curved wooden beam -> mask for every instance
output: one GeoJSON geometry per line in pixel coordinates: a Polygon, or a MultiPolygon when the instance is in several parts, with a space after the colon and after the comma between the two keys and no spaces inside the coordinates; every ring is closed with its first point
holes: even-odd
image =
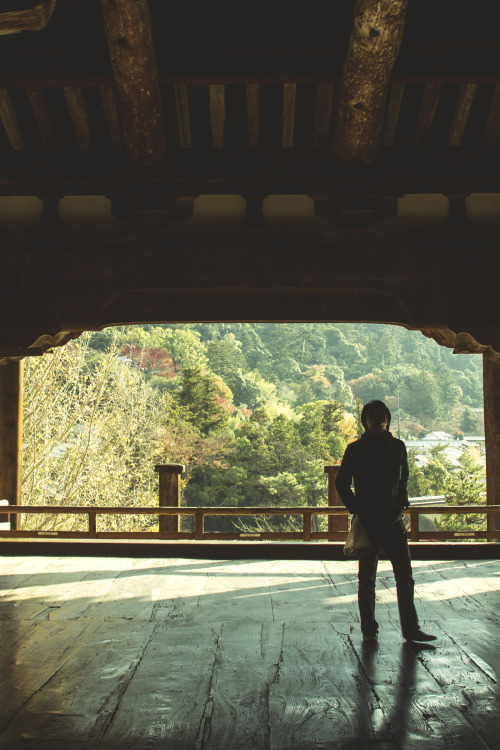
{"type": "Polygon", "coordinates": [[[6,35],[18,33],[27,30],[35,31],[43,29],[48,23],[55,9],[57,0],[41,0],[38,4],[33,7],[27,9],[0,13],[0,35],[6,35]]]}
{"type": "Polygon", "coordinates": [[[357,0],[354,13],[354,23],[345,60],[337,97],[332,153],[341,164],[356,158],[371,163],[378,153],[382,134],[385,106],[391,74],[400,48],[403,34],[408,0],[357,0]]]}
{"type": "Polygon", "coordinates": [[[161,95],[152,33],[151,22],[147,0],[101,0],[101,6],[119,105],[124,140],[132,161],[136,165],[156,165],[163,163],[165,152],[165,141],[161,95]]]}
{"type": "Polygon", "coordinates": [[[486,356],[493,361],[500,361],[500,353],[496,351],[489,345],[480,344],[470,333],[464,331],[457,333],[448,328],[435,328],[437,329],[424,328],[420,329],[425,336],[434,340],[440,345],[453,349],[453,353],[458,354],[462,353],[471,354],[481,354],[486,356]]]}

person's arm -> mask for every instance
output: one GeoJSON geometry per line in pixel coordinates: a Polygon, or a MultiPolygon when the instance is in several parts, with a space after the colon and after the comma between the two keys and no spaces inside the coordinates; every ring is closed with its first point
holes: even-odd
{"type": "Polygon", "coordinates": [[[356,513],[357,504],[356,499],[351,487],[354,469],[354,462],[351,448],[347,445],[335,483],[340,498],[350,513],[356,513]]]}
{"type": "Polygon", "coordinates": [[[409,474],[409,470],[406,446],[402,442],[402,454],[401,477],[398,488],[398,497],[404,509],[409,507],[408,492],[407,486],[408,482],[409,474]]]}

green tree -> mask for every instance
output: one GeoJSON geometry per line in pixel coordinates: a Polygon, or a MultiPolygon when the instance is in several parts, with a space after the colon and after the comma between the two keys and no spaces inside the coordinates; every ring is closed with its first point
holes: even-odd
{"type": "Polygon", "coordinates": [[[203,374],[198,367],[186,367],[183,371],[181,386],[178,399],[183,411],[184,420],[196,427],[202,435],[207,435],[213,431],[218,431],[227,427],[229,422],[228,412],[224,408],[220,401],[221,397],[217,385],[216,378],[203,374]]]}
{"type": "MultiPolygon", "coordinates": [[[[28,505],[35,504],[133,506],[152,505],[157,502],[157,477],[153,470],[154,464],[163,461],[163,451],[158,431],[170,407],[170,401],[152,388],[138,369],[133,369],[118,361],[119,331],[107,351],[97,352],[89,347],[93,334],[86,334],[50,355],[27,359],[24,376],[24,397],[22,503],[28,505]]],[[[78,516],[27,516],[23,518],[23,528],[79,530],[85,520],[78,516]]],[[[134,530],[137,524],[155,527],[156,519],[104,516],[98,520],[100,529],[134,530]]]]}
{"type": "MultiPolygon", "coordinates": [[[[484,504],[485,500],[482,494],[485,490],[485,477],[484,466],[477,451],[469,449],[463,453],[459,459],[459,467],[451,473],[446,482],[444,490],[447,504],[455,506],[478,505],[484,504]]],[[[480,531],[485,529],[486,515],[477,513],[442,515],[437,525],[440,530],[463,531],[473,530],[480,531]]]]}
{"type": "Polygon", "coordinates": [[[460,427],[464,434],[476,434],[478,430],[478,421],[476,416],[470,407],[466,406],[463,411],[460,421],[460,427]]]}

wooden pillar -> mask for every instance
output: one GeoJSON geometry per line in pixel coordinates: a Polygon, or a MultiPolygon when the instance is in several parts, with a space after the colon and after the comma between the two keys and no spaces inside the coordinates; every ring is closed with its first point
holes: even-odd
{"type": "MultiPolygon", "coordinates": [[[[500,358],[485,351],[483,358],[484,421],[485,427],[485,441],[487,484],[487,505],[500,505],[500,358]]],[[[489,514],[487,521],[487,530],[500,530],[500,519],[499,515],[489,514]]]]}
{"type": "MultiPolygon", "coordinates": [[[[324,470],[328,475],[328,504],[330,507],[335,506],[345,507],[338,494],[335,483],[340,466],[339,464],[337,465],[324,466],[324,470]]],[[[348,532],[348,515],[343,516],[328,516],[328,532],[348,532]]]]}
{"type": "MultiPolygon", "coordinates": [[[[10,504],[20,504],[21,484],[22,411],[23,360],[8,363],[0,366],[0,499],[7,499],[10,504]]],[[[20,525],[20,517],[13,514],[10,518],[12,530],[18,529],[20,525]]],[[[8,521],[9,516],[0,515],[0,521],[4,522],[8,521]]]]}
{"type": "MultiPolygon", "coordinates": [[[[155,471],[159,472],[159,507],[180,507],[180,474],[185,470],[185,466],[181,464],[166,464],[155,466],[155,471]]],[[[159,532],[178,532],[180,525],[180,516],[175,516],[159,515],[159,532]]]]}

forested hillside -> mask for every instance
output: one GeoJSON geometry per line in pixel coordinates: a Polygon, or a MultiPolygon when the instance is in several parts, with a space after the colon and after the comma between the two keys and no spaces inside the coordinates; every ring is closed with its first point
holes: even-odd
{"type": "MultiPolygon", "coordinates": [[[[474,408],[482,406],[482,362],[478,355],[456,355],[418,333],[395,327],[361,324],[188,324],[118,328],[85,335],[52,354],[25,362],[25,413],[23,459],[23,502],[42,504],[156,505],[157,501],[157,475],[153,472],[154,463],[179,462],[186,464],[183,500],[188,505],[309,505],[326,503],[324,465],[339,461],[348,442],[360,434],[359,414],[362,403],[375,397],[385,400],[393,414],[393,431],[408,439],[437,428],[455,435],[481,431],[474,408]]],[[[413,465],[415,488],[422,495],[430,488],[430,477],[413,465]]],[[[443,465],[442,486],[452,478],[452,468],[444,465],[437,452],[435,460],[443,465]]],[[[292,528],[293,520],[277,517],[272,528],[292,528]]],[[[218,530],[233,528],[231,519],[214,518],[218,530]]],[[[128,528],[137,528],[144,520],[130,518],[128,528]]],[[[46,518],[46,529],[59,522],[46,518]]],[[[117,521],[106,521],[112,529],[117,521]]]]}

